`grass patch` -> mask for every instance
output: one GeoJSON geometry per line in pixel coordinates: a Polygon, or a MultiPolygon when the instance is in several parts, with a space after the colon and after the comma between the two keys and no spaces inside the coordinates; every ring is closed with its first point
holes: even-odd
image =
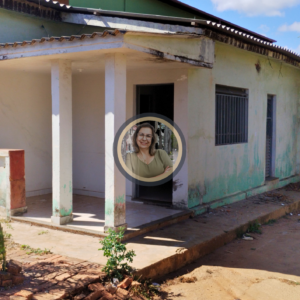
{"type": "Polygon", "coordinates": [[[25,250],[28,255],[32,254],[33,253],[38,255],[51,254],[51,251],[50,250],[45,248],[44,250],[43,250],[39,248],[35,249],[31,247],[28,245],[21,245],[21,250],[25,250]]]}
{"type": "Polygon", "coordinates": [[[271,219],[267,222],[263,224],[265,225],[274,226],[272,225],[277,222],[276,221],[275,219],[271,219]]]}
{"type": "Polygon", "coordinates": [[[49,233],[49,231],[42,231],[37,234],[40,235],[41,235],[49,233]]]}
{"type": "Polygon", "coordinates": [[[262,232],[260,228],[261,227],[261,223],[260,225],[256,219],[255,223],[250,224],[247,230],[247,233],[255,233],[262,234],[262,232]]]}

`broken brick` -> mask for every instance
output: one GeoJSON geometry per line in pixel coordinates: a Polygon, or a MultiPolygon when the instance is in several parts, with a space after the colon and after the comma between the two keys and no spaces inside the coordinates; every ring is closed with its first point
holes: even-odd
{"type": "Polygon", "coordinates": [[[14,275],[16,276],[12,276],[12,283],[16,285],[21,284],[24,282],[25,278],[23,275],[14,275]]]}
{"type": "Polygon", "coordinates": [[[120,288],[118,288],[115,295],[114,295],[117,300],[124,300],[128,298],[128,296],[129,292],[127,290],[120,288]]]}
{"type": "Polygon", "coordinates": [[[12,285],[12,280],[6,280],[2,281],[1,287],[2,286],[3,287],[7,287],[12,285]]]}
{"type": "MultiPolygon", "coordinates": [[[[110,300],[114,299],[114,296],[113,296],[109,293],[107,291],[103,291],[102,297],[98,300],[110,300]]],[[[89,298],[88,300],[90,300],[89,298]]]]}
{"type": "Polygon", "coordinates": [[[131,283],[131,287],[140,286],[141,284],[141,283],[137,281],[134,281],[131,283]]]}
{"type": "Polygon", "coordinates": [[[91,291],[104,290],[104,286],[100,283],[94,283],[89,285],[88,284],[88,289],[91,291]]]}
{"type": "Polygon", "coordinates": [[[81,294],[76,296],[75,295],[74,300],[82,300],[87,296],[85,294],[81,294]]]}
{"type": "Polygon", "coordinates": [[[7,271],[12,274],[14,275],[18,275],[22,270],[22,264],[14,260],[10,260],[7,265],[7,271]]]}
{"type": "Polygon", "coordinates": [[[86,300],[96,300],[100,298],[103,294],[104,292],[105,294],[105,290],[98,290],[92,293],[88,296],[85,298],[83,299],[86,300]]]}
{"type": "Polygon", "coordinates": [[[132,277],[129,277],[125,278],[119,285],[118,283],[118,288],[122,288],[125,289],[130,286],[133,281],[133,278],[132,277]]]}
{"type": "Polygon", "coordinates": [[[7,272],[1,271],[0,274],[0,278],[1,282],[3,280],[10,280],[12,276],[11,274],[7,272]]]}
{"type": "Polygon", "coordinates": [[[117,290],[117,287],[113,285],[110,283],[105,286],[106,291],[110,293],[111,294],[115,294],[117,290]]]}
{"type": "Polygon", "coordinates": [[[62,281],[71,277],[72,275],[71,274],[67,272],[68,273],[64,273],[56,277],[55,279],[59,281],[62,281]]]}
{"type": "Polygon", "coordinates": [[[21,296],[17,296],[13,295],[9,297],[9,300],[23,300],[25,299],[21,296]]]}
{"type": "Polygon", "coordinates": [[[31,291],[22,290],[18,292],[13,295],[20,296],[22,296],[24,300],[26,299],[27,300],[31,300],[33,296],[33,293],[29,292],[31,291]]]}

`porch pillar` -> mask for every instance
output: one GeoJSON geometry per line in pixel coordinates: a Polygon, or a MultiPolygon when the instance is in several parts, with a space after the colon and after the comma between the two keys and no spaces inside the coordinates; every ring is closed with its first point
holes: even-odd
{"type": "Polygon", "coordinates": [[[117,54],[111,54],[106,56],[105,77],[105,224],[104,231],[107,231],[109,227],[115,230],[119,227],[123,227],[127,228],[126,219],[126,179],[119,171],[114,161],[113,152],[113,146],[114,138],[118,130],[126,120],[126,58],[124,54],[119,53],[117,54]]]}
{"type": "Polygon", "coordinates": [[[52,206],[53,210],[51,219],[53,224],[62,225],[71,222],[73,219],[72,210],[73,212],[73,201],[72,166],[72,77],[71,62],[66,60],[57,60],[52,62],[51,67],[52,108],[52,190],[52,206]]]}

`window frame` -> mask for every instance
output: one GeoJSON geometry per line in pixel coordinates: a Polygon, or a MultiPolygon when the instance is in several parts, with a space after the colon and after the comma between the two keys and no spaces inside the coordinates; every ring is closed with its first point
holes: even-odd
{"type": "Polygon", "coordinates": [[[227,86],[220,85],[216,85],[215,94],[215,146],[235,145],[248,143],[249,123],[249,90],[247,89],[227,86]],[[220,99],[217,97],[224,97],[224,99],[220,99]],[[231,119],[231,116],[234,116],[234,120],[231,119]],[[225,124],[225,128],[222,128],[223,124],[225,124]],[[225,108],[227,111],[223,112],[225,108]]]}

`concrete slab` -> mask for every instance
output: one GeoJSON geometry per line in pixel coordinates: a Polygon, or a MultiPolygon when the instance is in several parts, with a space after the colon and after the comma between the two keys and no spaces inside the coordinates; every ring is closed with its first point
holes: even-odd
{"type": "MultiPolygon", "coordinates": [[[[144,276],[155,278],[176,270],[202,256],[220,247],[234,239],[248,228],[249,224],[257,220],[262,223],[266,222],[270,219],[276,219],[294,210],[300,210],[300,192],[277,190],[265,197],[259,195],[233,204],[229,206],[216,209],[210,212],[152,232],[128,240],[127,247],[135,251],[137,255],[134,260],[133,266],[144,276]]],[[[16,243],[27,244],[35,248],[47,248],[58,254],[82,259],[104,264],[106,261],[101,252],[97,250],[100,246],[98,238],[49,229],[47,234],[37,235],[42,229],[38,227],[13,221],[12,225],[14,229],[5,228],[11,234],[16,243]]]]}
{"type": "MultiPolygon", "coordinates": [[[[69,223],[60,225],[52,223],[52,194],[32,197],[27,198],[28,211],[22,215],[12,217],[13,220],[52,229],[60,230],[73,233],[78,233],[98,237],[104,237],[108,235],[104,231],[105,200],[102,198],[78,195],[73,195],[73,220],[69,223]]],[[[126,201],[126,215],[128,228],[125,233],[123,241],[159,228],[176,223],[189,218],[194,213],[190,210],[181,210],[165,207],[146,204],[138,201],[126,201]]]]}

